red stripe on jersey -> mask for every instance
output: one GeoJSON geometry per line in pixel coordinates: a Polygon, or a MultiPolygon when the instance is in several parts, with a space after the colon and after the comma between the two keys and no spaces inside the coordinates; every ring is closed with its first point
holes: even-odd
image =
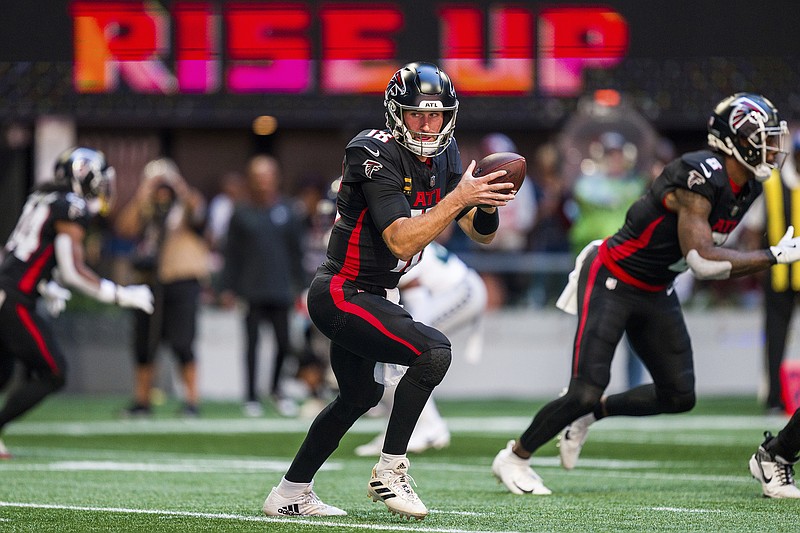
{"type": "Polygon", "coordinates": [[[16,310],[23,324],[34,340],[38,347],[40,352],[44,358],[54,375],[60,375],[61,371],[52,356],[38,328],[26,308],[20,304],[16,304],[16,310]]]}
{"type": "Polygon", "coordinates": [[[656,228],[663,221],[664,217],[663,215],[651,223],[636,239],[631,239],[611,248],[608,247],[608,239],[599,246],[598,255],[604,266],[610,270],[613,275],[625,283],[644,291],[653,292],[657,292],[666,289],[667,285],[654,285],[643,282],[635,278],[623,270],[617,263],[644,248],[648,245],[656,228]]]}
{"type": "Polygon", "coordinates": [[[591,295],[599,269],[602,263],[598,255],[591,264],[583,297],[579,323],[574,346],[573,367],[573,377],[577,376],[578,363],[581,357],[580,348],[588,315],[588,311],[591,295]]]}
{"type": "Polygon", "coordinates": [[[19,288],[23,293],[27,294],[31,293],[45,265],[49,260],[53,254],[53,245],[49,244],[38,258],[34,262],[22,277],[19,283],[19,288]]]}
{"type": "Polygon", "coordinates": [[[420,351],[407,341],[390,332],[377,317],[365,309],[345,300],[343,285],[346,279],[343,275],[334,275],[332,279],[330,292],[336,307],[346,313],[354,315],[364,320],[374,327],[388,338],[405,346],[416,355],[420,355],[420,351]]]}
{"type": "Polygon", "coordinates": [[[350,280],[355,280],[360,270],[360,248],[359,246],[360,234],[363,227],[363,220],[368,209],[364,209],[360,214],[353,230],[348,240],[344,264],[340,272],[344,276],[350,280]]]}

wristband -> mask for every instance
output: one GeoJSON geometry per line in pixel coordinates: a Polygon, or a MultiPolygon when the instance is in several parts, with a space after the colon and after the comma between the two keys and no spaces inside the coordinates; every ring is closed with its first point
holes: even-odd
{"type": "Polygon", "coordinates": [[[488,213],[479,207],[477,207],[472,222],[473,227],[478,234],[485,235],[489,235],[497,231],[499,224],[499,214],[497,209],[492,213],[488,213]]]}
{"type": "Polygon", "coordinates": [[[117,291],[117,285],[113,282],[107,279],[100,279],[100,285],[97,296],[97,300],[104,303],[116,303],[117,299],[116,295],[117,291]]]}

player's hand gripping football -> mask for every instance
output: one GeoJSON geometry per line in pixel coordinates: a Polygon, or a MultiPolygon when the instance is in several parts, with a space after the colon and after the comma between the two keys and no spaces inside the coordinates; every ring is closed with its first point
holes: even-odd
{"type": "Polygon", "coordinates": [[[154,297],[150,288],[145,285],[135,285],[123,286],[119,285],[116,290],[116,301],[120,306],[130,308],[137,308],[151,315],[154,310],[154,297]]]}
{"type": "Polygon", "coordinates": [[[800,236],[794,237],[794,230],[793,226],[789,226],[786,233],[775,246],[771,246],[770,250],[777,262],[781,264],[792,263],[800,260],[800,236]]]}
{"type": "Polygon", "coordinates": [[[479,205],[486,208],[503,206],[515,198],[511,191],[513,184],[509,183],[491,182],[504,175],[505,170],[500,170],[477,177],[472,175],[477,163],[473,160],[467,168],[454,192],[464,196],[463,206],[472,206],[479,205]]]}

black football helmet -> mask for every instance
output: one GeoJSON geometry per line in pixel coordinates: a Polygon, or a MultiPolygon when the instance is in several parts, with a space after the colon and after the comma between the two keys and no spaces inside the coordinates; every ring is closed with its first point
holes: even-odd
{"type": "Polygon", "coordinates": [[[773,169],[780,169],[788,152],[788,139],[789,133],[786,121],[780,120],[778,111],[768,99],[761,95],[750,93],[737,93],[722,100],[715,108],[708,121],[708,142],[710,146],[736,158],[739,162],[752,171],[758,181],[764,181],[769,177],[773,169]]]}
{"type": "Polygon", "coordinates": [[[63,151],[55,163],[54,176],[55,185],[62,187],[85,199],[91,213],[104,213],[109,210],[114,196],[114,189],[116,176],[114,168],[107,163],[105,156],[102,152],[87,147],[74,147],[63,151]]]}
{"type": "Polygon", "coordinates": [[[443,153],[453,137],[458,107],[458,102],[453,84],[447,74],[432,63],[416,62],[406,65],[396,72],[389,82],[385,92],[384,106],[386,110],[386,124],[394,137],[401,145],[416,155],[431,157],[443,153]],[[444,112],[444,123],[439,133],[425,135],[435,135],[436,140],[424,142],[413,138],[413,134],[404,123],[403,110],[431,111],[436,110],[444,112]]]}

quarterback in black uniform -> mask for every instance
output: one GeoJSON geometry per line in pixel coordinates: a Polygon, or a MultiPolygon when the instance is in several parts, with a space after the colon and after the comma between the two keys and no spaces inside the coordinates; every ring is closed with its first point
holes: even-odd
{"type": "Polygon", "coordinates": [[[785,159],[788,130],[771,101],[758,94],[738,93],[719,102],[708,120],[708,150],[688,153],[668,164],[646,193],[629,208],[623,228],[604,241],[590,245],[583,251],[559,304],[566,310],[572,305],[578,316],[569,386],[565,394],[542,408],[517,442],[510,441],[493,461],[493,473],[512,493],[550,493],[541,489],[541,480],[529,466],[530,455],[563,430],[559,444],[562,467],[570,470],[575,466],[590,424],[603,417],[619,415],[638,416],[684,412],[693,408],[695,401],[692,347],[677,295],[672,288],[674,277],[689,268],[698,279],[724,279],[765,270],[777,262],[785,263],[800,260],[800,241],[790,230],[778,245],[769,249],[744,252],[720,247],[762,190],[762,183],[785,159]],[[627,333],[632,345],[649,370],[654,382],[603,398],[603,393],[609,382],[612,357],[623,333],[627,333]]]}
{"type": "MultiPolygon", "coordinates": [[[[5,403],[0,410],[0,436],[6,424],[28,411],[47,396],[64,385],[66,372],[65,357],[57,343],[47,322],[36,313],[36,303],[40,296],[50,299],[68,298],[70,292],[54,284],[52,279],[57,266],[58,283],[79,290],[100,301],[153,312],[153,296],[147,286],[120,286],[106,279],[101,279],[84,264],[83,238],[89,221],[110,203],[115,170],[108,165],[102,152],[82,147],[66,150],[56,162],[54,179],[36,189],[28,198],[18,222],[5,247],[5,257],[0,267],[0,363],[5,369],[12,368],[14,360],[20,361],[26,369],[26,378],[7,394],[5,403]]],[[[0,458],[11,457],[0,439],[0,458]]]]}
{"type": "Polygon", "coordinates": [[[398,70],[387,85],[384,102],[388,129],[362,131],[347,145],[343,165],[343,175],[337,199],[337,213],[324,264],[319,268],[309,290],[308,307],[313,322],[331,341],[331,365],[339,385],[339,396],[317,416],[287,473],[266,499],[262,510],[269,515],[343,515],[345,511],[321,502],[312,489],[312,478],[354,422],[382,399],[385,380],[399,368],[409,367],[397,386],[381,459],[374,469],[367,490],[374,501],[382,500],[391,512],[421,519],[429,512],[410,486],[406,447],[420,413],[435,386],[442,381],[451,361],[450,342],[441,332],[414,320],[396,301],[398,279],[418,262],[424,248],[455,220],[468,236],[479,243],[490,243],[498,226],[497,208],[512,200],[511,184],[489,184],[504,171],[473,178],[474,160],[462,175],[460,156],[453,136],[458,106],[454,85],[444,72],[431,63],[411,63],[398,70]]]}

